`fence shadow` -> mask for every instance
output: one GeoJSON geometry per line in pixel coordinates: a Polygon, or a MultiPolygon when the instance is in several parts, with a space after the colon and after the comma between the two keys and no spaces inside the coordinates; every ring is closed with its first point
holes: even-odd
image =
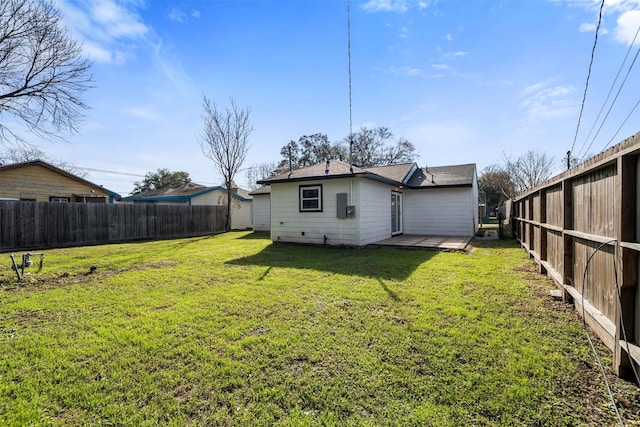
{"type": "Polygon", "coordinates": [[[227,261],[226,265],[263,266],[269,269],[276,268],[292,268],[296,269],[322,271],[335,274],[373,278],[380,280],[393,280],[402,281],[411,275],[419,266],[428,261],[438,253],[433,251],[423,251],[386,248],[367,248],[361,249],[333,247],[311,246],[288,244],[271,244],[256,254],[227,261]]]}

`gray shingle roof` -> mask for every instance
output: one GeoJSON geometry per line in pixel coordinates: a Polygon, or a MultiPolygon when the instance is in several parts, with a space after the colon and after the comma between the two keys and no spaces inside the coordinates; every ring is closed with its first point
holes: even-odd
{"type": "Polygon", "coordinates": [[[416,171],[408,182],[408,186],[414,188],[444,187],[451,186],[472,186],[475,175],[475,164],[464,164],[462,165],[457,165],[433,167],[423,168],[416,171]]]}
{"type": "MultiPolygon", "coordinates": [[[[404,184],[412,188],[448,187],[457,186],[470,186],[474,183],[475,171],[475,164],[470,164],[434,167],[429,167],[428,170],[417,168],[417,164],[413,163],[365,168],[353,166],[353,174],[350,170],[350,164],[334,160],[328,164],[322,163],[284,173],[257,182],[266,185],[281,182],[287,182],[328,179],[354,176],[355,175],[398,185],[404,184]]],[[[254,191],[253,194],[261,194],[254,191]]]]}
{"type": "Polygon", "coordinates": [[[259,188],[250,192],[249,195],[254,196],[252,195],[270,194],[271,190],[269,185],[264,185],[259,188]]]}

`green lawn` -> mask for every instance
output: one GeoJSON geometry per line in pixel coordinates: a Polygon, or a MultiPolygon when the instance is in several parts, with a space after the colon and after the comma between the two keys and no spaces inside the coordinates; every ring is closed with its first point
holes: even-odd
{"type": "MultiPolygon", "coordinates": [[[[274,245],[264,236],[243,232],[201,238],[47,251],[43,270],[27,276],[25,285],[17,285],[7,253],[0,256],[0,425],[570,425],[614,425],[616,421],[591,354],[581,324],[570,306],[549,298],[550,282],[534,273],[530,259],[512,242],[482,242],[471,254],[385,249],[354,249],[274,245]],[[90,265],[98,266],[96,273],[88,274],[90,265]]],[[[627,423],[639,423],[640,396],[631,384],[611,377],[616,396],[627,403],[620,408],[627,423]]],[[[611,354],[600,346],[605,365],[611,366],[611,354]]]]}

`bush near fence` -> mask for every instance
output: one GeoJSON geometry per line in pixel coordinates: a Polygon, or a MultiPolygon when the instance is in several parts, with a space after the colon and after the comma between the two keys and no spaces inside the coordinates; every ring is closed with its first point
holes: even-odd
{"type": "Polygon", "coordinates": [[[140,240],[165,239],[199,236],[220,233],[226,229],[224,220],[226,212],[224,206],[196,206],[141,204],[100,204],[0,201],[0,252],[7,251],[90,245],[140,240]]]}
{"type": "Polygon", "coordinates": [[[570,170],[515,198],[513,205],[513,225],[516,238],[540,266],[540,271],[553,278],[565,299],[574,302],[577,310],[614,354],[613,363],[618,375],[627,377],[632,375],[632,363],[640,364],[640,293],[638,289],[640,245],[640,132],[628,139],[570,170]]]}

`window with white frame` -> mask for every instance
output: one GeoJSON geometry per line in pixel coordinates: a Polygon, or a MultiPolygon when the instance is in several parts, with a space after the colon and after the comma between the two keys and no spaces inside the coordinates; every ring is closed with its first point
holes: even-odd
{"type": "Polygon", "coordinates": [[[49,200],[50,202],[57,203],[69,203],[69,197],[50,197],[49,200]]]}
{"type": "Polygon", "coordinates": [[[301,185],[299,188],[299,206],[300,212],[322,212],[322,185],[320,184],[318,185],[301,185]]]}

